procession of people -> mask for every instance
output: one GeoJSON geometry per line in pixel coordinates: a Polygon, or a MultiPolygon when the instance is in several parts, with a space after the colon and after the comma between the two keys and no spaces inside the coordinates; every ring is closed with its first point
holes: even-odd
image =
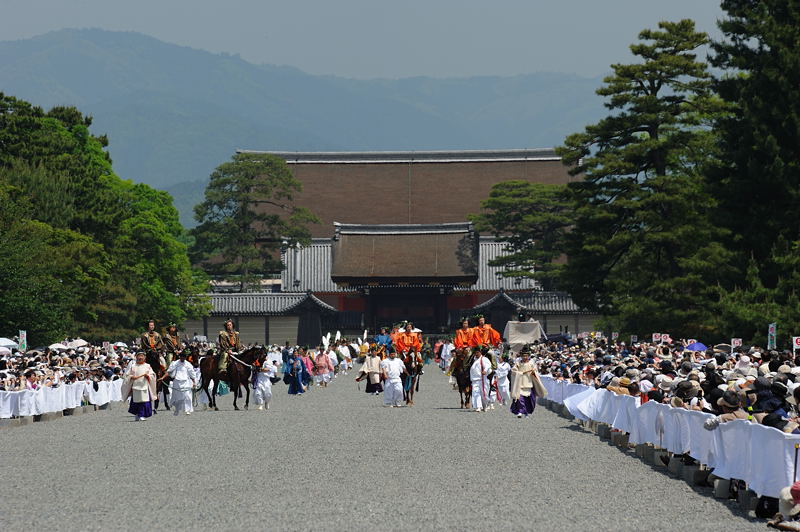
{"type": "MultiPolygon", "coordinates": [[[[159,333],[156,322],[150,320],[134,345],[92,346],[24,352],[15,351],[0,357],[0,389],[7,391],[35,390],[83,381],[122,380],[121,393],[135,422],[147,420],[161,410],[171,410],[175,416],[192,414],[199,403],[205,403],[201,365],[219,370],[214,390],[222,393],[226,381],[233,391],[233,377],[243,371],[248,376],[240,385],[253,391],[256,410],[269,411],[274,398],[273,386],[283,380],[288,396],[297,397],[341,383],[351,369],[359,390],[371,396],[383,396],[379,403],[388,408],[413,407],[427,368],[437,368],[451,379],[431,379],[426,385],[447,386],[463,395],[462,407],[475,412],[498,412],[521,419],[531,418],[539,399],[547,394],[541,376],[635,397],[638,405],[652,400],[678,408],[713,414],[704,428],[715,431],[719,425],[738,419],[771,427],[788,434],[800,434],[800,358],[791,351],[726,345],[706,346],[696,341],[618,342],[597,334],[550,341],[545,337],[513,350],[482,315],[463,319],[452,335],[431,339],[409,321],[383,328],[371,338],[365,334],[349,339],[327,333],[317,346],[284,345],[245,346],[232,320],[226,320],[215,344],[181,338],[173,323],[159,333]],[[426,344],[432,353],[425,356],[426,344]]],[[[694,459],[687,455],[677,457],[690,465],[694,459]]]]}

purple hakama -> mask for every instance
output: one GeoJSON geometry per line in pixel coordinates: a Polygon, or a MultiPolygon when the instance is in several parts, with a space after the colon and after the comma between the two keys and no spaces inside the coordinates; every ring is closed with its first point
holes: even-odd
{"type": "Polygon", "coordinates": [[[510,409],[513,414],[516,415],[521,414],[526,416],[533,413],[536,403],[536,396],[532,389],[530,396],[521,396],[516,400],[512,401],[510,409]]]}

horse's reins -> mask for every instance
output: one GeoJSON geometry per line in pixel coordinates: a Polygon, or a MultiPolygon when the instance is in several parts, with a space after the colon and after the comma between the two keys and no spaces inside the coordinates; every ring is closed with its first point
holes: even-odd
{"type": "Polygon", "coordinates": [[[253,366],[244,362],[231,353],[228,355],[235,361],[251,369],[252,369],[253,366]]]}

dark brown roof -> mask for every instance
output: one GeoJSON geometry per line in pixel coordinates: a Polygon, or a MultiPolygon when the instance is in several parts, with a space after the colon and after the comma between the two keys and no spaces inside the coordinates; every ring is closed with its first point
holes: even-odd
{"type": "Polygon", "coordinates": [[[469,223],[381,225],[339,224],[335,223],[336,232],[331,250],[332,256],[331,279],[338,284],[371,286],[402,283],[459,284],[474,284],[478,276],[478,237],[469,223]]]}
{"type": "Polygon", "coordinates": [[[503,306],[513,307],[518,311],[523,311],[535,314],[592,314],[575,304],[569,294],[563,292],[534,290],[529,292],[509,293],[502,291],[490,299],[472,309],[474,311],[481,311],[492,307],[503,306]]]}
{"type": "Polygon", "coordinates": [[[286,293],[260,292],[256,293],[210,293],[210,298],[212,306],[211,316],[234,316],[293,315],[305,306],[317,307],[321,313],[329,313],[336,312],[336,309],[325,303],[310,293],[286,293]]]}

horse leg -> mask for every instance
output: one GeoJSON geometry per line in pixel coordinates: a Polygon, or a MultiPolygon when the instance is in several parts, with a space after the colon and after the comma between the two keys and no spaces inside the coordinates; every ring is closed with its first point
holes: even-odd
{"type": "Polygon", "coordinates": [[[238,378],[237,380],[235,377],[231,383],[231,389],[233,392],[234,401],[233,402],[234,409],[238,412],[239,408],[237,405],[237,400],[240,393],[238,378]]]}
{"type": "Polygon", "coordinates": [[[248,410],[250,395],[250,388],[249,384],[246,383],[245,386],[246,395],[245,410],[248,410]]]}

